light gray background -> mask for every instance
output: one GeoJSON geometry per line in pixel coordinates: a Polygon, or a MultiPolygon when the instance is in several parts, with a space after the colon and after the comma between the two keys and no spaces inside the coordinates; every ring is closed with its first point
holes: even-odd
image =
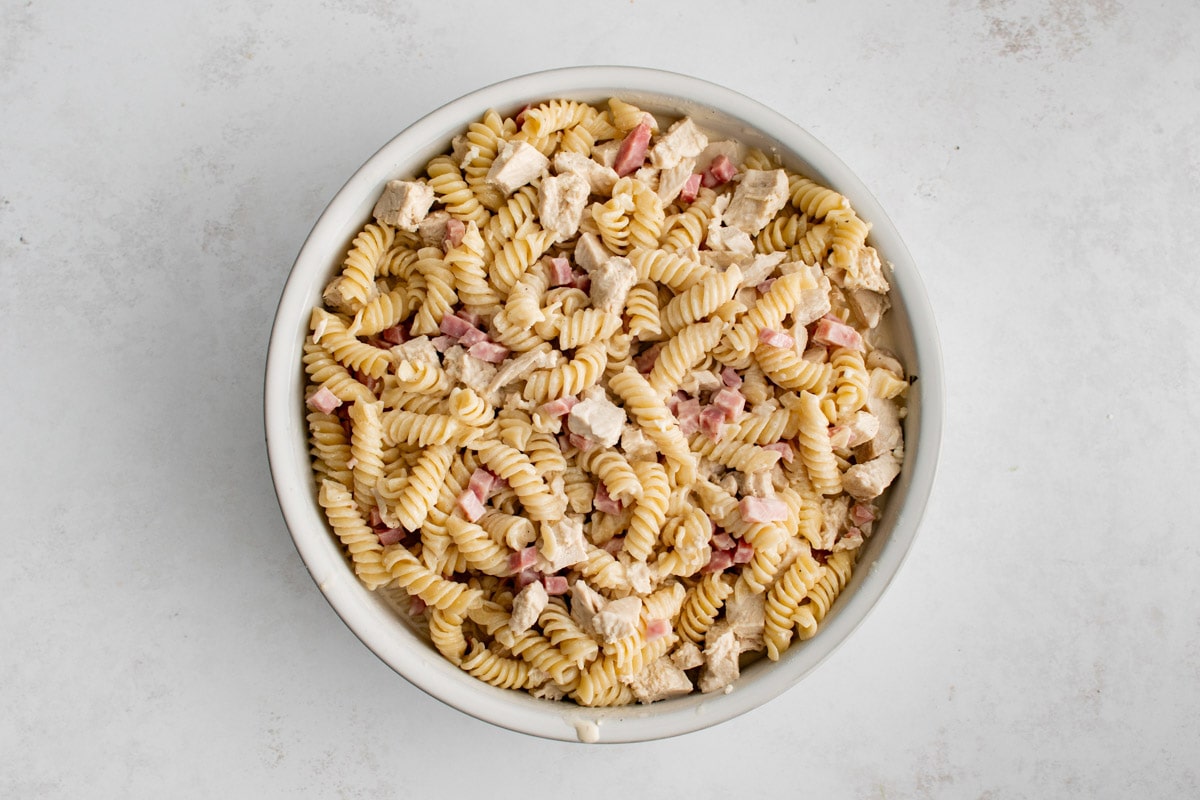
{"type": "Polygon", "coordinates": [[[0,462],[0,797],[442,796],[449,791],[530,797],[737,797],[747,793],[870,798],[1195,797],[1200,790],[1200,548],[1196,515],[1200,326],[1197,322],[1200,183],[1200,7],[1188,0],[1168,2],[730,3],[488,3],[35,2],[0,2],[0,361],[3,458],[0,462]],[[887,207],[921,267],[943,334],[949,405],[942,466],[922,532],[898,580],[856,635],[808,679],[770,705],[712,730],[660,743],[595,748],[536,740],[488,726],[441,705],[398,678],[351,635],[317,592],[294,551],[272,494],[261,430],[261,380],[273,309],[297,249],[326,202],[359,164],[400,129],[447,100],[501,78],[558,65],[624,63],[692,73],[773,105],[837,151],[887,207]]]}

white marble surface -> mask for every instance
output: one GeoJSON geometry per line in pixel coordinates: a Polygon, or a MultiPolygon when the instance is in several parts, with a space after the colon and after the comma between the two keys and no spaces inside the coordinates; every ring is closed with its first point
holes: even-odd
{"type": "Polygon", "coordinates": [[[1200,198],[1200,9],[1190,0],[1145,4],[1112,0],[716,4],[631,2],[475,4],[441,3],[80,3],[10,0],[0,3],[0,284],[3,533],[0,543],[0,797],[444,796],[447,790],[541,797],[737,797],[747,793],[875,798],[1192,797],[1200,796],[1200,549],[1194,512],[1200,442],[1197,210],[1200,198]],[[857,634],[813,675],[771,705],[714,729],[661,743],[595,748],[541,741],[490,727],[439,704],[395,676],[346,630],[311,582],[292,546],[272,494],[261,430],[261,379],[272,312],[293,257],[320,210],[353,169],[400,128],[452,97],[503,77],[555,66],[607,62],[663,67],[715,81],[772,104],[839,152],[888,208],[922,269],[943,333],[949,404],[942,469],[920,538],[892,589],[857,634]]]}

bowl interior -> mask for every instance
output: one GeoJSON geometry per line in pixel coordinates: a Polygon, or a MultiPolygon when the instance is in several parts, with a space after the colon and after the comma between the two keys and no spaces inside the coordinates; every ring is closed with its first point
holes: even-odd
{"type": "Polygon", "coordinates": [[[356,172],[322,214],[299,254],[282,295],[271,338],[265,386],[265,413],[269,456],[278,499],[293,539],[315,582],[344,621],[366,645],[404,677],[438,699],[480,719],[521,732],[564,740],[638,741],[680,734],[724,721],[760,705],[799,681],[845,640],[879,598],[909,550],[930,491],[940,445],[942,397],[940,352],[929,304],[911,258],[890,220],[857,177],[822,144],[789,120],[735,92],[690,77],[643,69],[611,67],[567,69],[525,76],[482,89],[438,109],[391,140],[356,172]],[[310,312],[389,179],[415,176],[430,158],[448,149],[450,139],[490,108],[510,115],[527,103],[560,97],[599,103],[616,95],[666,119],[689,115],[705,129],[776,155],[786,165],[836,189],[849,198],[861,217],[873,223],[870,241],[893,268],[892,310],[884,322],[884,340],[917,379],[909,391],[905,426],[906,459],[873,536],[866,542],[850,582],[812,640],[795,643],[777,664],[762,659],[746,667],[730,694],[697,695],[646,705],[597,710],[538,700],[525,694],[497,689],[472,678],[445,660],[411,626],[387,592],[367,592],[349,568],[317,502],[308,451],[301,358],[310,312]]]}

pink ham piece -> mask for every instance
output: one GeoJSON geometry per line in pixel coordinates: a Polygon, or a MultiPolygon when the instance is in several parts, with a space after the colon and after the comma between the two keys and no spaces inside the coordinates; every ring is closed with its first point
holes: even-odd
{"type": "Polygon", "coordinates": [[[763,281],[756,285],[756,290],[761,294],[765,294],[770,291],[771,288],[776,280],[775,278],[770,278],[763,281]]]}
{"type": "Polygon", "coordinates": [[[727,421],[731,421],[744,411],[746,399],[738,389],[727,387],[714,394],[711,401],[712,406],[720,409],[724,414],[727,421]]]}
{"type": "Polygon", "coordinates": [[[405,530],[397,528],[398,529],[386,529],[378,533],[379,541],[382,546],[389,546],[397,544],[403,539],[406,534],[405,530]]]}
{"type": "Polygon", "coordinates": [[[574,433],[568,433],[567,438],[568,444],[578,449],[583,452],[588,452],[598,444],[592,440],[574,433]]]}
{"type": "Polygon", "coordinates": [[[419,616],[425,612],[428,606],[423,599],[418,596],[414,595],[410,597],[410,603],[409,612],[411,616],[419,616]]]}
{"type": "Polygon", "coordinates": [[[455,312],[455,315],[467,322],[473,326],[478,327],[482,321],[482,317],[478,314],[464,309],[460,309],[455,312]]]}
{"type": "Polygon", "coordinates": [[[792,349],[795,344],[795,340],[791,335],[769,328],[765,328],[760,331],[759,336],[760,341],[773,347],[784,349],[792,349]]]}
{"type": "Polygon", "coordinates": [[[406,340],[404,332],[401,326],[397,325],[386,329],[380,333],[380,338],[389,343],[394,345],[403,344],[406,340]]]}
{"type": "Polygon", "coordinates": [[[854,350],[863,350],[863,341],[861,335],[852,327],[829,315],[818,320],[812,339],[815,343],[836,347],[843,347],[854,350]]]}
{"type": "Polygon", "coordinates": [[[873,521],[876,519],[876,511],[872,506],[861,503],[855,503],[850,509],[850,517],[857,526],[861,526],[873,521]]]}
{"type": "Polygon", "coordinates": [[[663,343],[656,343],[645,351],[637,356],[633,360],[634,364],[639,373],[648,374],[651,372],[664,345],[663,343]]]}
{"type": "Polygon", "coordinates": [[[733,557],[730,551],[720,550],[714,550],[708,563],[701,571],[705,573],[721,572],[733,564],[733,557]]]}
{"type": "Polygon", "coordinates": [[[386,523],[384,523],[378,508],[373,506],[370,510],[369,519],[369,525],[378,532],[382,531],[388,527],[386,523]]]}
{"type": "Polygon", "coordinates": [[[643,166],[651,137],[652,132],[650,124],[643,120],[623,140],[618,151],[613,167],[618,176],[623,177],[632,173],[643,166]]]}
{"type": "Polygon", "coordinates": [[[679,194],[679,200],[689,203],[693,202],[697,197],[701,182],[703,176],[699,173],[693,173],[685,182],[679,194]]]}
{"type": "Polygon", "coordinates": [[[327,414],[331,414],[337,408],[342,405],[342,401],[325,386],[321,386],[317,391],[310,396],[306,402],[307,406],[315,411],[327,414]]]}
{"type": "Polygon", "coordinates": [[[466,230],[465,224],[459,219],[452,218],[446,222],[445,233],[442,245],[443,249],[447,251],[460,245],[466,230]]]}
{"type": "Polygon", "coordinates": [[[471,328],[475,326],[456,315],[444,315],[440,323],[440,330],[445,334],[455,338],[459,338],[471,328]]]}
{"type": "Polygon", "coordinates": [[[596,484],[594,499],[593,503],[596,510],[615,515],[620,514],[624,507],[622,503],[614,499],[610,496],[605,484],[601,481],[596,484]]]}
{"type": "Polygon", "coordinates": [[[791,446],[785,442],[778,442],[763,446],[763,450],[773,450],[781,453],[781,460],[786,463],[791,463],[794,458],[794,452],[791,446]]]}
{"type": "Polygon", "coordinates": [[[736,548],[733,553],[731,561],[735,564],[744,564],[749,562],[753,559],[754,553],[754,548],[750,543],[743,541],[739,541],[736,548]]]}
{"type": "Polygon", "coordinates": [[[571,410],[580,401],[574,396],[566,396],[549,402],[542,405],[538,410],[543,414],[550,417],[559,417],[568,414],[571,410]]]}
{"type": "Polygon", "coordinates": [[[737,389],[742,385],[743,381],[741,377],[733,367],[727,367],[722,370],[721,375],[722,381],[726,387],[737,389]]]}
{"type": "Polygon", "coordinates": [[[459,343],[468,348],[481,343],[490,343],[491,341],[487,334],[475,327],[470,327],[459,339],[459,343]]]}
{"type": "Polygon", "coordinates": [[[473,491],[469,489],[461,494],[456,502],[458,506],[467,520],[473,522],[477,521],[484,513],[485,509],[481,498],[473,491]]]}
{"type": "Polygon", "coordinates": [[[722,532],[712,535],[711,540],[712,546],[719,550],[732,550],[736,548],[737,544],[736,540],[726,532],[722,532]]]}
{"type": "Polygon", "coordinates": [[[570,286],[574,282],[575,277],[568,259],[562,257],[550,258],[550,268],[551,286],[556,287],[570,286]]]}
{"type": "Polygon", "coordinates": [[[586,293],[590,291],[591,279],[589,275],[585,273],[574,273],[573,287],[581,290],[586,293]]]}
{"type": "Polygon", "coordinates": [[[508,558],[508,572],[513,575],[516,575],[527,569],[532,568],[536,563],[538,551],[536,547],[530,546],[518,551],[511,553],[508,558]]]}
{"type": "Polygon", "coordinates": [[[474,344],[470,346],[467,352],[470,356],[489,363],[497,364],[503,362],[508,356],[510,352],[508,348],[490,341],[482,341],[474,344]]]}
{"type": "Polygon", "coordinates": [[[493,488],[498,482],[497,476],[488,470],[481,467],[476,468],[469,479],[467,490],[475,495],[481,502],[486,500],[493,488]]]}
{"type": "Polygon", "coordinates": [[[701,429],[701,411],[699,401],[694,398],[690,398],[679,403],[676,415],[679,421],[680,429],[684,436],[689,436],[697,431],[701,429]]]}
{"type": "Polygon", "coordinates": [[[440,335],[442,336],[433,337],[430,341],[433,347],[440,353],[445,353],[452,347],[456,345],[457,341],[455,338],[447,335],[440,335]]]}
{"type": "Polygon", "coordinates": [[[786,520],[788,515],[788,507],[784,501],[777,498],[764,498],[749,496],[743,498],[739,504],[739,512],[743,521],[750,523],[776,522],[786,520]]]}
{"type": "Polygon", "coordinates": [[[669,621],[664,619],[649,619],[646,624],[645,634],[644,638],[646,642],[652,641],[668,634],[671,630],[671,625],[669,621]]]}
{"type": "Polygon", "coordinates": [[[613,556],[615,556],[622,551],[624,543],[624,537],[620,536],[609,539],[601,548],[613,556]]]}
{"type": "Polygon", "coordinates": [[[547,594],[553,596],[558,596],[566,594],[569,589],[568,581],[566,577],[561,575],[546,575],[542,577],[542,582],[547,594]]]}
{"type": "Polygon", "coordinates": [[[703,409],[699,416],[699,426],[709,438],[716,442],[721,441],[722,429],[726,421],[726,414],[722,409],[714,405],[711,405],[703,409]]]}
{"type": "Polygon", "coordinates": [[[714,188],[727,182],[735,176],[737,171],[736,167],[725,154],[719,154],[711,163],[702,176],[702,185],[708,188],[714,188]]]}

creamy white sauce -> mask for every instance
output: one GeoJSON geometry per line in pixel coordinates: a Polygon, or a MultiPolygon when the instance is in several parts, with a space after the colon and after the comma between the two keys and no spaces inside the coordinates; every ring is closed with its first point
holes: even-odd
{"type": "Polygon", "coordinates": [[[578,720],[574,724],[578,740],[583,743],[595,743],[599,741],[599,726],[597,722],[590,720],[578,720]]]}

